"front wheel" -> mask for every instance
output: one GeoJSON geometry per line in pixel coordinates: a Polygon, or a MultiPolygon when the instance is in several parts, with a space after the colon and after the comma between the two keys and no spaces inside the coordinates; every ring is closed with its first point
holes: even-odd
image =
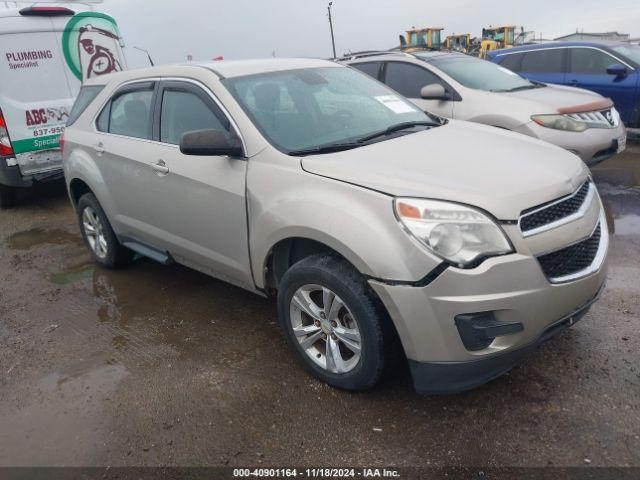
{"type": "Polygon", "coordinates": [[[373,294],[363,277],[348,262],[326,254],[318,254],[307,258],[293,265],[283,276],[278,293],[278,317],[288,343],[304,367],[317,378],[334,387],[357,391],[369,389],[378,382],[389,359],[388,351],[393,341],[393,336],[388,327],[390,321],[379,300],[373,294]]]}

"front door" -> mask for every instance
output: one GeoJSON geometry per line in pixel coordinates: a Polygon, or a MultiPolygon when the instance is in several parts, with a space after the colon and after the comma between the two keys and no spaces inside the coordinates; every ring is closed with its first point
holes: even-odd
{"type": "Polygon", "coordinates": [[[177,260],[208,271],[214,275],[242,285],[253,285],[249,263],[245,189],[246,159],[223,156],[192,156],[181,153],[179,144],[184,133],[197,130],[216,129],[227,135],[238,135],[229,119],[205,87],[186,81],[163,81],[159,89],[154,130],[154,138],[161,146],[162,151],[156,160],[166,165],[167,173],[159,182],[163,195],[171,202],[169,207],[173,221],[171,253],[177,260]]]}
{"type": "Polygon", "coordinates": [[[627,122],[631,120],[633,115],[637,78],[636,72],[629,68],[628,75],[621,77],[607,74],[607,69],[614,64],[622,65],[621,61],[603,51],[592,48],[570,48],[569,65],[566,84],[594,91],[613,100],[623,119],[627,122]]]}

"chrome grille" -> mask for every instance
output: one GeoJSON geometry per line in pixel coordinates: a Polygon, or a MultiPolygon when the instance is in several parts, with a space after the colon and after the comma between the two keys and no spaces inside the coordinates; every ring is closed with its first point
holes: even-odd
{"type": "Polygon", "coordinates": [[[558,226],[573,220],[581,216],[589,205],[595,189],[590,179],[588,180],[572,194],[564,198],[526,210],[522,213],[519,222],[520,229],[524,236],[530,236],[558,226]]]}
{"type": "Polygon", "coordinates": [[[617,112],[614,108],[599,111],[567,114],[568,117],[581,122],[588,123],[591,127],[600,128],[614,128],[618,127],[620,120],[619,114],[617,112]]]}

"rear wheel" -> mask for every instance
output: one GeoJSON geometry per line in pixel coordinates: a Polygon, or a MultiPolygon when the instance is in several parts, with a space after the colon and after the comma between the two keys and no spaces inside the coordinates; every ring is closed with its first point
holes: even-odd
{"type": "Polygon", "coordinates": [[[78,215],[79,223],[83,238],[92,255],[94,261],[103,266],[109,268],[117,268],[122,267],[130,263],[133,257],[133,252],[120,244],[102,208],[93,194],[88,193],[82,196],[78,202],[78,215]]]}
{"type": "Polygon", "coordinates": [[[287,341],[304,367],[316,377],[334,387],[357,391],[369,389],[378,382],[390,358],[390,350],[395,341],[389,328],[390,322],[382,305],[372,292],[363,277],[347,262],[327,254],[316,254],[293,265],[283,276],[278,293],[278,310],[279,322],[285,333],[287,341]]]}

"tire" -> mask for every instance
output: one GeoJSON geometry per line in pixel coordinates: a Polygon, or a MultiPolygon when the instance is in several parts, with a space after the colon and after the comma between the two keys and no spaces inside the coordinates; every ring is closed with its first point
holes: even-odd
{"type": "Polygon", "coordinates": [[[17,196],[15,190],[8,187],[0,186],[0,209],[5,209],[13,207],[17,204],[17,196]]]}
{"type": "Polygon", "coordinates": [[[95,262],[104,267],[112,269],[124,267],[132,261],[134,255],[132,251],[124,247],[119,243],[115,234],[104,212],[99,203],[93,194],[88,193],[79,198],[77,211],[79,224],[84,241],[90,252],[95,262]]]}
{"type": "Polygon", "coordinates": [[[385,310],[379,299],[374,295],[363,276],[347,262],[329,254],[316,254],[293,265],[284,275],[280,283],[278,293],[278,319],[289,345],[304,368],[317,378],[333,387],[354,391],[362,391],[372,388],[379,380],[386,368],[395,357],[397,335],[385,310]],[[328,289],[328,303],[336,307],[336,311],[330,310],[331,316],[324,311],[325,294],[328,289]],[[304,309],[299,306],[304,299],[313,301],[315,305],[304,309]],[[359,357],[355,360],[356,354],[352,347],[359,343],[359,357]],[[355,330],[359,333],[360,342],[356,341],[355,330]],[[335,352],[330,359],[327,353],[335,352]],[[335,329],[330,328],[332,319],[335,329]]]}

